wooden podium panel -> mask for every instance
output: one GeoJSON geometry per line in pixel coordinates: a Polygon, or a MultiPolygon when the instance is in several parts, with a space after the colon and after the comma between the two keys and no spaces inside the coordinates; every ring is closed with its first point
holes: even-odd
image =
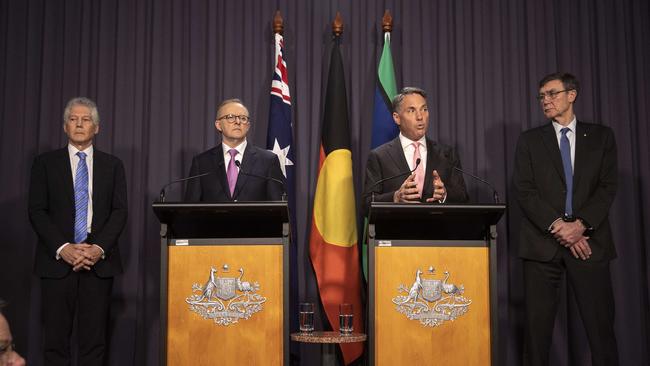
{"type": "Polygon", "coordinates": [[[284,334],[283,329],[284,320],[283,309],[283,245],[250,245],[219,243],[218,245],[168,246],[167,329],[167,365],[283,365],[284,334]],[[217,270],[216,277],[240,277],[239,269],[243,267],[244,271],[241,281],[260,284],[256,293],[266,298],[261,311],[254,313],[247,319],[241,319],[236,323],[225,326],[216,324],[213,319],[205,319],[197,313],[190,310],[186,299],[197,292],[192,289],[195,282],[202,286],[208,281],[213,267],[217,270]],[[223,264],[228,264],[230,270],[225,274],[223,264]]]}
{"type": "Polygon", "coordinates": [[[379,246],[374,249],[374,273],[375,295],[373,299],[375,308],[374,318],[375,330],[375,365],[444,365],[448,366],[489,365],[491,359],[490,318],[490,275],[489,248],[484,246],[475,246],[455,247],[450,244],[438,246],[428,246],[415,244],[411,246],[379,246]],[[453,320],[447,320],[436,326],[425,326],[416,319],[411,320],[397,310],[393,299],[406,293],[397,289],[402,285],[408,290],[415,282],[417,269],[422,270],[421,279],[441,280],[445,279],[445,271],[449,272],[448,283],[465,287],[462,296],[471,302],[466,313],[453,320]],[[428,271],[430,267],[436,270],[432,273],[428,271]]]}

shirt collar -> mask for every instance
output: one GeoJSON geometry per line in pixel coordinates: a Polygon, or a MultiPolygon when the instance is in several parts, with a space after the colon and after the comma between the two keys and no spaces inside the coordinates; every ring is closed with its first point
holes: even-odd
{"type": "Polygon", "coordinates": [[[574,114],[574,116],[571,122],[566,126],[564,126],[553,120],[552,124],[555,130],[556,134],[560,134],[561,130],[566,127],[570,129],[571,132],[575,133],[577,124],[577,118],[574,114]]]}
{"type": "MultiPolygon", "coordinates": [[[[236,149],[241,156],[243,156],[245,150],[247,145],[247,141],[245,138],[244,141],[240,144],[233,148],[236,149]]],[[[230,153],[227,152],[232,148],[223,143],[221,143],[224,156],[230,153]]]]}
{"type": "Polygon", "coordinates": [[[68,144],[68,150],[70,158],[71,158],[75,157],[77,153],[81,151],[85,153],[86,155],[86,159],[92,159],[94,151],[93,145],[91,145],[85,149],[83,150],[79,150],[71,144],[68,144]]]}
{"type": "MultiPolygon", "coordinates": [[[[399,137],[402,148],[405,149],[409,146],[412,146],[413,143],[416,142],[406,137],[400,132],[399,137]]],[[[420,147],[422,147],[426,148],[426,136],[421,137],[418,141],[416,141],[420,143],[420,147]]]]}

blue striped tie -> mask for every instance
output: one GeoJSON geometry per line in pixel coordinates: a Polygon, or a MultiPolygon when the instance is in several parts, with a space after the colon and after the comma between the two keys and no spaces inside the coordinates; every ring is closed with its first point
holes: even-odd
{"type": "Polygon", "coordinates": [[[567,134],[571,130],[568,128],[562,128],[561,131],[562,135],[560,141],[560,148],[565,176],[566,186],[565,211],[565,215],[572,216],[572,201],[573,179],[573,175],[571,159],[571,152],[570,143],[568,139],[567,134]]]}
{"type": "Polygon", "coordinates": [[[77,155],[80,159],[77,166],[75,182],[74,186],[75,198],[75,235],[74,237],[75,243],[81,243],[85,241],[87,237],[87,218],[89,194],[88,191],[88,171],[86,161],[86,154],[83,152],[78,152],[77,155]]]}

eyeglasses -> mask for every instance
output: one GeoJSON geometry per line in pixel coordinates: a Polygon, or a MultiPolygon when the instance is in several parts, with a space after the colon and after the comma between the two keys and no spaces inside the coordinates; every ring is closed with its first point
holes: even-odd
{"type": "Polygon", "coordinates": [[[245,115],[239,115],[227,114],[227,115],[217,118],[217,120],[224,120],[228,123],[230,124],[234,124],[237,119],[240,123],[245,125],[250,123],[251,121],[249,117],[245,115]]]}
{"type": "Polygon", "coordinates": [[[5,344],[1,344],[0,347],[0,360],[3,357],[16,349],[15,343],[7,343],[5,344]]]}
{"type": "Polygon", "coordinates": [[[537,100],[542,101],[547,97],[552,100],[556,99],[559,94],[563,92],[568,92],[573,90],[575,89],[564,89],[566,90],[554,91],[550,91],[543,93],[538,94],[536,97],[537,100]]]}

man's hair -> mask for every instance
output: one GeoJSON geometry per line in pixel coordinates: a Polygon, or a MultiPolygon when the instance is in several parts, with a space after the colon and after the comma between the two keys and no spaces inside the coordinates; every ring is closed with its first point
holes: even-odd
{"type": "Polygon", "coordinates": [[[554,80],[558,80],[562,83],[565,90],[575,90],[578,96],[580,87],[579,82],[575,76],[569,73],[563,72],[555,72],[557,73],[552,73],[546,76],[539,81],[539,89],[549,82],[554,80]]]}
{"type": "Polygon", "coordinates": [[[63,117],[64,125],[68,121],[71,111],[74,106],[81,105],[86,107],[90,109],[91,117],[94,125],[99,125],[100,121],[98,110],[96,105],[93,101],[88,98],[84,97],[76,97],[69,100],[66,106],[64,112],[63,117]]]}
{"type": "Polygon", "coordinates": [[[3,314],[2,309],[6,307],[7,303],[2,299],[0,297],[0,314],[3,314]]]}
{"type": "Polygon", "coordinates": [[[230,98],[232,99],[227,99],[223,101],[218,105],[215,118],[219,118],[219,112],[225,105],[233,103],[237,103],[242,105],[248,112],[248,109],[241,99],[235,98],[230,98]]]}
{"type": "Polygon", "coordinates": [[[396,113],[402,103],[404,98],[408,95],[417,94],[421,96],[425,99],[427,98],[426,92],[422,89],[415,87],[405,87],[392,99],[392,111],[396,113]]]}

